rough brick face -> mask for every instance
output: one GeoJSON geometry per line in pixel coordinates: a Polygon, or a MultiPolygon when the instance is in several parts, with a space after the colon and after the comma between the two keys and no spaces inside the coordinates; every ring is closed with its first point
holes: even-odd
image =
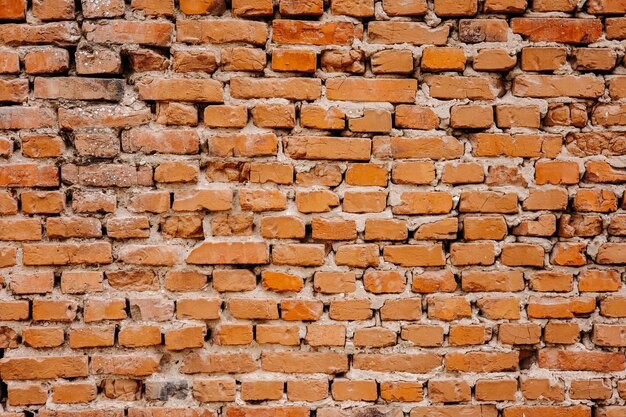
{"type": "Polygon", "coordinates": [[[0,417],[500,417],[626,417],[626,190],[625,0],[0,0],[0,417]]]}

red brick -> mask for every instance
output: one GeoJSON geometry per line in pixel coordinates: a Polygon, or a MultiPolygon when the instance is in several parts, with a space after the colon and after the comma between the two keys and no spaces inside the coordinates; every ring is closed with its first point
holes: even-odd
{"type": "Polygon", "coordinates": [[[447,354],[445,358],[445,366],[447,370],[461,372],[497,372],[516,371],[518,367],[519,352],[487,352],[473,351],[475,352],[459,353],[455,352],[447,354]]]}
{"type": "Polygon", "coordinates": [[[174,26],[170,22],[110,20],[109,21],[87,22],[83,25],[83,30],[88,41],[99,43],[126,44],[134,44],[156,46],[163,47],[171,45],[174,30],[174,26]]]}
{"type": "Polygon", "coordinates": [[[123,15],[125,6],[123,0],[106,0],[98,2],[87,0],[81,0],[84,17],[90,18],[117,17],[123,15]]]}
{"type": "Polygon", "coordinates": [[[578,316],[587,315],[594,311],[595,307],[595,298],[586,296],[582,297],[571,297],[571,299],[560,297],[541,298],[533,297],[529,298],[527,309],[529,317],[534,318],[571,318],[578,316]]]}
{"type": "Polygon", "coordinates": [[[6,102],[17,103],[21,103],[27,101],[28,91],[28,81],[25,79],[11,79],[7,80],[0,80],[0,100],[6,102]]]}
{"type": "Polygon", "coordinates": [[[146,377],[160,370],[159,362],[161,357],[160,355],[105,355],[98,354],[91,357],[91,365],[92,373],[98,375],[118,375],[123,376],[146,377]]]}
{"type": "Polygon", "coordinates": [[[410,80],[376,80],[360,78],[349,78],[347,79],[330,79],[326,81],[326,93],[328,98],[332,100],[365,101],[377,101],[397,103],[411,103],[415,101],[415,97],[417,86],[417,82],[410,80]]]}
{"type": "Polygon", "coordinates": [[[71,19],[74,17],[75,9],[75,5],[74,1],[68,0],[33,0],[32,12],[36,17],[42,20],[60,20],[71,19]]]}
{"type": "Polygon", "coordinates": [[[289,129],[295,127],[296,121],[295,107],[289,105],[271,104],[257,104],[252,110],[252,115],[254,124],[263,128],[278,128],[289,129]]]}
{"type": "Polygon", "coordinates": [[[279,19],[272,22],[273,35],[272,40],[279,44],[299,44],[322,45],[350,45],[353,41],[362,39],[363,33],[362,26],[347,22],[311,22],[292,20],[283,20],[279,19]]]}
{"type": "Polygon", "coordinates": [[[395,246],[385,246],[384,249],[383,255],[386,261],[403,266],[440,266],[444,264],[443,248],[439,245],[399,245],[395,246]]]}
{"type": "Polygon", "coordinates": [[[430,96],[434,98],[443,99],[460,99],[483,100],[493,100],[499,95],[500,89],[499,83],[495,80],[488,78],[468,77],[441,75],[433,75],[424,78],[430,89],[430,96]]]}
{"type": "Polygon", "coordinates": [[[331,12],[336,15],[344,15],[361,18],[370,17],[374,16],[374,2],[371,0],[333,0],[331,3],[331,12]]]}
{"type": "Polygon", "coordinates": [[[368,23],[368,40],[370,43],[387,44],[400,44],[405,43],[417,45],[429,44],[436,45],[443,45],[447,42],[450,30],[449,26],[443,26],[433,29],[421,23],[413,22],[383,21],[376,21],[368,23]]]}
{"type": "Polygon", "coordinates": [[[577,405],[575,406],[562,407],[556,406],[516,406],[505,408],[503,416],[506,417],[520,417],[524,416],[528,417],[545,416],[586,417],[591,417],[591,410],[589,407],[581,405],[577,405]]]}
{"type": "Polygon", "coordinates": [[[273,16],[273,4],[271,0],[235,0],[232,6],[233,10],[233,14],[238,17],[266,16],[273,16]]]}
{"type": "Polygon", "coordinates": [[[64,182],[71,184],[76,184],[99,187],[130,187],[136,185],[142,185],[147,186],[152,185],[152,171],[150,167],[142,166],[136,167],[126,164],[93,164],[84,166],[70,165],[66,165],[62,166],[61,172],[64,182]]]}
{"type": "Polygon", "coordinates": [[[375,401],[378,397],[376,380],[349,380],[335,379],[331,387],[331,394],[336,401],[375,401]]]}
{"type": "Polygon", "coordinates": [[[29,273],[13,274],[11,277],[11,281],[9,287],[14,294],[43,294],[52,292],[54,284],[54,273],[50,270],[49,272],[29,273]]]}
{"type": "Polygon", "coordinates": [[[77,154],[81,156],[90,156],[108,158],[118,155],[120,151],[119,139],[118,138],[108,134],[88,133],[76,133],[74,144],[77,154]]]}
{"type": "Polygon", "coordinates": [[[479,51],[477,55],[474,57],[473,68],[478,71],[508,71],[517,65],[517,56],[515,55],[511,56],[508,51],[501,49],[484,49],[479,51]]]}
{"type": "Polygon", "coordinates": [[[80,37],[80,31],[76,22],[55,22],[36,25],[19,24],[5,23],[0,29],[0,42],[7,45],[15,46],[19,45],[42,44],[52,44],[69,45],[76,44],[80,37]]]}
{"type": "Polygon", "coordinates": [[[293,78],[271,79],[257,79],[242,77],[232,78],[230,83],[231,93],[233,97],[242,99],[261,98],[271,98],[278,97],[293,100],[311,100],[321,97],[321,82],[315,79],[293,78]]]}
{"type": "Polygon", "coordinates": [[[97,388],[95,384],[91,383],[84,383],[78,382],[76,383],[57,383],[52,386],[52,402],[60,404],[66,404],[87,403],[94,400],[97,394],[97,388]]]}
{"type": "Polygon", "coordinates": [[[106,264],[112,262],[111,248],[110,244],[105,242],[100,242],[96,243],[70,244],[25,244],[23,248],[24,265],[51,265],[88,264],[106,264]]]}
{"type": "Polygon", "coordinates": [[[605,25],[606,35],[607,39],[622,39],[626,38],[626,19],[618,17],[616,18],[607,18],[605,21],[605,25]]]}
{"type": "Polygon", "coordinates": [[[225,3],[220,0],[216,0],[202,1],[200,2],[192,0],[180,0],[180,8],[181,12],[189,15],[202,14],[214,14],[218,15],[224,12],[225,8],[225,3]]]}
{"type": "Polygon", "coordinates": [[[578,19],[556,18],[513,18],[511,21],[511,27],[514,32],[528,37],[531,42],[539,42],[543,41],[550,42],[575,43],[593,43],[600,37],[602,30],[602,22],[598,19],[578,19]]]}
{"type": "Polygon", "coordinates": [[[268,28],[266,24],[262,22],[238,20],[236,19],[222,19],[220,20],[178,20],[176,23],[176,33],[178,41],[195,44],[210,43],[249,43],[255,45],[264,45],[268,37],[268,28]]]}
{"type": "Polygon", "coordinates": [[[558,1],[550,0],[535,0],[532,5],[532,10],[542,12],[558,11],[565,12],[572,12],[577,7],[577,3],[573,0],[556,0],[558,1]]]}
{"type": "Polygon", "coordinates": [[[374,354],[356,354],[353,358],[353,367],[357,369],[381,372],[403,372],[419,374],[427,373],[442,365],[442,356],[432,353],[423,353],[421,354],[394,354],[390,355],[374,354]]]}
{"type": "Polygon", "coordinates": [[[317,159],[340,160],[362,160],[366,161],[370,159],[371,147],[371,142],[369,139],[355,138],[344,138],[317,136],[288,136],[283,139],[286,154],[293,159],[317,159]]]}
{"type": "Polygon", "coordinates": [[[2,368],[0,372],[3,379],[8,380],[47,379],[84,377],[88,375],[87,356],[50,356],[45,358],[33,358],[29,357],[9,358],[5,358],[0,361],[2,368]]]}
{"type": "Polygon", "coordinates": [[[412,2],[408,3],[404,1],[400,0],[384,0],[383,3],[383,9],[388,15],[393,16],[401,16],[405,15],[410,16],[414,16],[425,15],[428,10],[427,0],[419,0],[412,2]]]}
{"type": "Polygon", "coordinates": [[[230,406],[226,408],[225,417],[264,417],[271,415],[278,417],[306,417],[310,411],[307,407],[299,406],[288,406],[278,407],[274,406],[270,407],[244,407],[230,406]]]}
{"type": "Polygon", "coordinates": [[[222,84],[216,80],[208,79],[163,79],[149,78],[141,81],[138,86],[139,97],[141,100],[174,101],[222,102],[223,98],[222,84]]]}
{"type": "Polygon", "coordinates": [[[388,74],[386,73],[408,74],[412,73],[414,69],[414,58],[412,52],[408,50],[383,50],[385,51],[380,51],[372,55],[370,59],[371,60],[372,72],[376,74],[388,74]]]}
{"type": "Polygon", "coordinates": [[[526,0],[487,0],[485,3],[485,12],[492,13],[520,13],[526,10],[527,4],[526,0]]]}
{"type": "Polygon", "coordinates": [[[348,360],[347,356],[337,353],[331,352],[318,353],[300,352],[264,352],[261,357],[262,369],[266,371],[288,373],[323,373],[332,374],[345,372],[348,368],[348,360]]]}
{"type": "Polygon", "coordinates": [[[471,397],[471,389],[468,383],[461,379],[434,379],[427,382],[431,400],[436,403],[455,402],[459,402],[468,401],[471,397]]]}
{"type": "Polygon", "coordinates": [[[619,0],[592,0],[587,3],[587,9],[590,14],[622,14],[626,13],[626,4],[619,0]]]}
{"type": "Polygon", "coordinates": [[[356,289],[355,278],[355,274],[350,272],[328,272],[320,271],[315,273],[314,278],[314,289],[318,292],[328,294],[345,293],[354,292],[356,289]]]}
{"type": "Polygon", "coordinates": [[[569,96],[580,98],[599,98],[604,92],[605,87],[602,79],[592,76],[581,76],[575,77],[564,75],[525,75],[516,76],[513,82],[513,94],[522,97],[539,97],[543,98],[569,96]]]}
{"type": "Polygon", "coordinates": [[[172,0],[158,0],[154,1],[148,0],[131,0],[131,9],[139,10],[143,12],[147,15],[161,15],[170,16],[174,14],[174,4],[172,0]]]}
{"type": "Polygon", "coordinates": [[[439,16],[443,17],[464,16],[471,16],[477,13],[478,7],[478,0],[461,0],[457,1],[453,0],[435,0],[435,13],[439,16]]]}
{"type": "Polygon", "coordinates": [[[171,154],[193,154],[198,152],[199,148],[199,138],[196,132],[192,130],[173,130],[151,131],[144,129],[133,129],[126,132],[122,135],[122,149],[126,152],[137,152],[149,154],[153,152],[171,154]]]}
{"type": "Polygon", "coordinates": [[[557,349],[543,349],[538,352],[538,363],[540,368],[544,368],[556,370],[589,371],[601,372],[622,371],[626,368],[626,363],[623,355],[616,352],[575,351],[565,351],[557,349]]]}
{"type": "Polygon", "coordinates": [[[272,69],[275,71],[283,71],[288,72],[292,71],[310,73],[315,72],[317,64],[317,57],[315,52],[306,50],[284,49],[277,49],[272,54],[272,69]]]}
{"type": "MultiPolygon", "coordinates": [[[[70,60],[68,51],[60,48],[49,48],[51,49],[37,50],[27,53],[24,58],[25,71],[29,74],[44,74],[64,72],[69,69],[69,62],[70,60]]],[[[59,88],[68,88],[64,85],[60,85],[59,88]]]]}
{"type": "Polygon", "coordinates": [[[189,50],[182,50],[174,52],[173,61],[173,69],[177,72],[183,73],[192,72],[202,72],[211,73],[215,71],[217,67],[216,55],[211,52],[204,52],[189,50]]]}
{"type": "Polygon", "coordinates": [[[324,5],[322,0],[307,1],[297,0],[280,0],[280,11],[281,15],[288,16],[294,16],[301,15],[314,16],[321,15],[324,9],[324,5]]]}
{"type": "Polygon", "coordinates": [[[59,327],[41,327],[31,326],[23,330],[22,335],[23,341],[25,345],[35,348],[57,347],[61,345],[65,342],[63,329],[59,327]]]}
{"type": "Polygon", "coordinates": [[[26,12],[26,0],[8,0],[0,13],[0,19],[7,20],[24,20],[26,12]]]}
{"type": "Polygon", "coordinates": [[[509,35],[509,26],[506,20],[502,19],[461,19],[459,22],[459,40],[470,44],[484,42],[507,42],[509,35]]]}
{"type": "Polygon", "coordinates": [[[147,122],[150,118],[150,112],[146,110],[133,110],[127,107],[109,106],[97,106],[93,107],[85,107],[77,109],[59,109],[59,125],[67,129],[118,127],[122,128],[141,125],[147,122]]]}

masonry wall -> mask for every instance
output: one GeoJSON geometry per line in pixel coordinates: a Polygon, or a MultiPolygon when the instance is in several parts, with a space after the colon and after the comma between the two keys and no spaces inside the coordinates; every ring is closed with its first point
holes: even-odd
{"type": "Polygon", "coordinates": [[[624,281],[626,258],[626,137],[625,0],[616,0],[304,0],[50,0],[0,0],[0,417],[626,417],[626,292],[624,281]]]}

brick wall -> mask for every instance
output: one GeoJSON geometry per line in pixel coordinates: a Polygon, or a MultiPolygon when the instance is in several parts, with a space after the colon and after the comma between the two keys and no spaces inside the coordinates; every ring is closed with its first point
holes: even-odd
{"type": "Polygon", "coordinates": [[[626,256],[626,137],[625,0],[228,0],[2,0],[0,10],[0,417],[626,417],[626,289],[624,283],[626,256]]]}

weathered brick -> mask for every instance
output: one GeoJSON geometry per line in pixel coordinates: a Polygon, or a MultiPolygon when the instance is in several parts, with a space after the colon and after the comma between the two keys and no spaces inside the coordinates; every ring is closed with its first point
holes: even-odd
{"type": "Polygon", "coordinates": [[[300,78],[262,79],[258,79],[242,77],[232,78],[230,83],[231,93],[234,97],[243,99],[260,98],[271,98],[278,97],[293,100],[312,100],[321,97],[321,84],[320,80],[300,78]]]}
{"type": "Polygon", "coordinates": [[[180,10],[184,13],[190,15],[201,14],[205,14],[218,15],[224,12],[225,8],[225,2],[222,0],[214,0],[200,1],[200,2],[192,0],[180,0],[180,10]]]}
{"type": "Polygon", "coordinates": [[[350,45],[353,41],[362,39],[363,35],[363,30],[362,26],[347,22],[310,22],[294,20],[286,20],[278,19],[273,21],[272,26],[273,35],[272,40],[279,44],[297,44],[320,45],[350,45]]]}
{"type": "Polygon", "coordinates": [[[138,86],[139,97],[143,100],[170,101],[223,102],[223,97],[222,84],[216,80],[208,79],[195,80],[193,79],[162,79],[148,78],[140,82],[138,86]]]}
{"type": "Polygon", "coordinates": [[[374,2],[371,0],[333,0],[331,3],[331,12],[336,15],[344,15],[361,18],[372,17],[374,14],[374,2]]]}
{"type": "Polygon", "coordinates": [[[272,69],[275,71],[283,71],[287,72],[291,71],[311,73],[311,72],[315,72],[317,64],[317,56],[315,52],[306,50],[279,49],[272,52],[272,69]]]}
{"type": "Polygon", "coordinates": [[[324,9],[324,5],[322,0],[305,1],[299,0],[280,0],[279,4],[279,8],[281,15],[290,16],[299,16],[297,15],[314,16],[321,15],[324,9]]]}
{"type": "Polygon", "coordinates": [[[113,128],[117,127],[121,128],[141,125],[147,122],[150,118],[150,114],[149,110],[133,110],[127,107],[109,106],[96,106],[74,109],[59,109],[59,125],[64,128],[70,129],[91,128],[113,128]]]}
{"type": "Polygon", "coordinates": [[[557,18],[513,18],[511,21],[511,27],[514,32],[528,37],[531,42],[539,42],[544,41],[549,42],[576,43],[593,43],[600,37],[602,30],[602,22],[598,19],[579,19],[557,18]]]}
{"type": "Polygon", "coordinates": [[[143,12],[147,15],[162,15],[169,16],[173,15],[175,9],[174,4],[172,0],[158,0],[154,1],[146,0],[131,0],[131,8],[135,10],[139,10],[143,12]]]}
{"type": "Polygon", "coordinates": [[[140,21],[110,20],[109,21],[87,22],[82,26],[87,40],[97,43],[130,44],[136,44],[163,47],[171,45],[174,30],[174,26],[170,22],[147,21],[140,21]]]}
{"type": "Polygon", "coordinates": [[[44,358],[18,357],[14,358],[5,358],[1,360],[2,368],[0,372],[3,379],[8,380],[47,379],[84,377],[88,375],[88,365],[87,357],[83,356],[52,356],[44,358]]]}
{"type": "Polygon", "coordinates": [[[21,103],[27,101],[28,89],[28,81],[24,79],[13,79],[9,80],[0,80],[0,100],[4,102],[17,103],[21,103]]]}
{"type": "Polygon", "coordinates": [[[76,44],[80,38],[80,30],[76,22],[56,22],[34,25],[5,23],[0,29],[0,40],[3,44],[13,46],[37,44],[47,44],[70,45],[76,44]]]}
{"type": "Polygon", "coordinates": [[[176,34],[179,41],[193,44],[214,43],[220,44],[238,42],[256,45],[263,45],[266,41],[268,37],[268,28],[266,24],[262,22],[248,21],[232,19],[223,19],[219,20],[178,20],[176,23],[176,34]]]}
{"type": "Polygon", "coordinates": [[[105,242],[97,243],[69,244],[62,244],[58,245],[52,244],[25,244],[23,248],[24,265],[58,265],[81,264],[104,264],[112,262],[111,248],[110,244],[105,242]]]}
{"type": "Polygon", "coordinates": [[[443,45],[447,42],[450,30],[449,26],[443,26],[433,29],[421,23],[411,22],[383,21],[375,21],[368,24],[368,41],[372,43],[387,44],[398,44],[407,43],[417,45],[429,44],[438,45],[443,45]]]}
{"type": "Polygon", "coordinates": [[[513,86],[513,94],[522,97],[551,97],[570,96],[580,98],[596,98],[602,95],[605,89],[603,80],[592,76],[581,76],[579,77],[551,75],[520,75],[514,79],[513,86]]]}
{"type": "Polygon", "coordinates": [[[268,262],[268,251],[266,243],[256,242],[226,242],[222,243],[216,242],[206,242],[196,247],[187,255],[186,262],[194,264],[263,264],[268,262]]]}
{"type": "Polygon", "coordinates": [[[385,50],[375,53],[370,57],[372,69],[372,72],[376,74],[385,74],[389,73],[406,74],[412,73],[414,69],[414,58],[412,52],[408,50],[385,50]]]}
{"type": "Polygon", "coordinates": [[[290,157],[296,159],[318,159],[341,160],[369,160],[371,144],[369,139],[324,137],[314,136],[288,136],[283,139],[286,154],[290,157]]]}
{"type": "Polygon", "coordinates": [[[265,16],[273,16],[273,4],[271,0],[236,0],[232,5],[234,15],[240,17],[265,16]]]}

